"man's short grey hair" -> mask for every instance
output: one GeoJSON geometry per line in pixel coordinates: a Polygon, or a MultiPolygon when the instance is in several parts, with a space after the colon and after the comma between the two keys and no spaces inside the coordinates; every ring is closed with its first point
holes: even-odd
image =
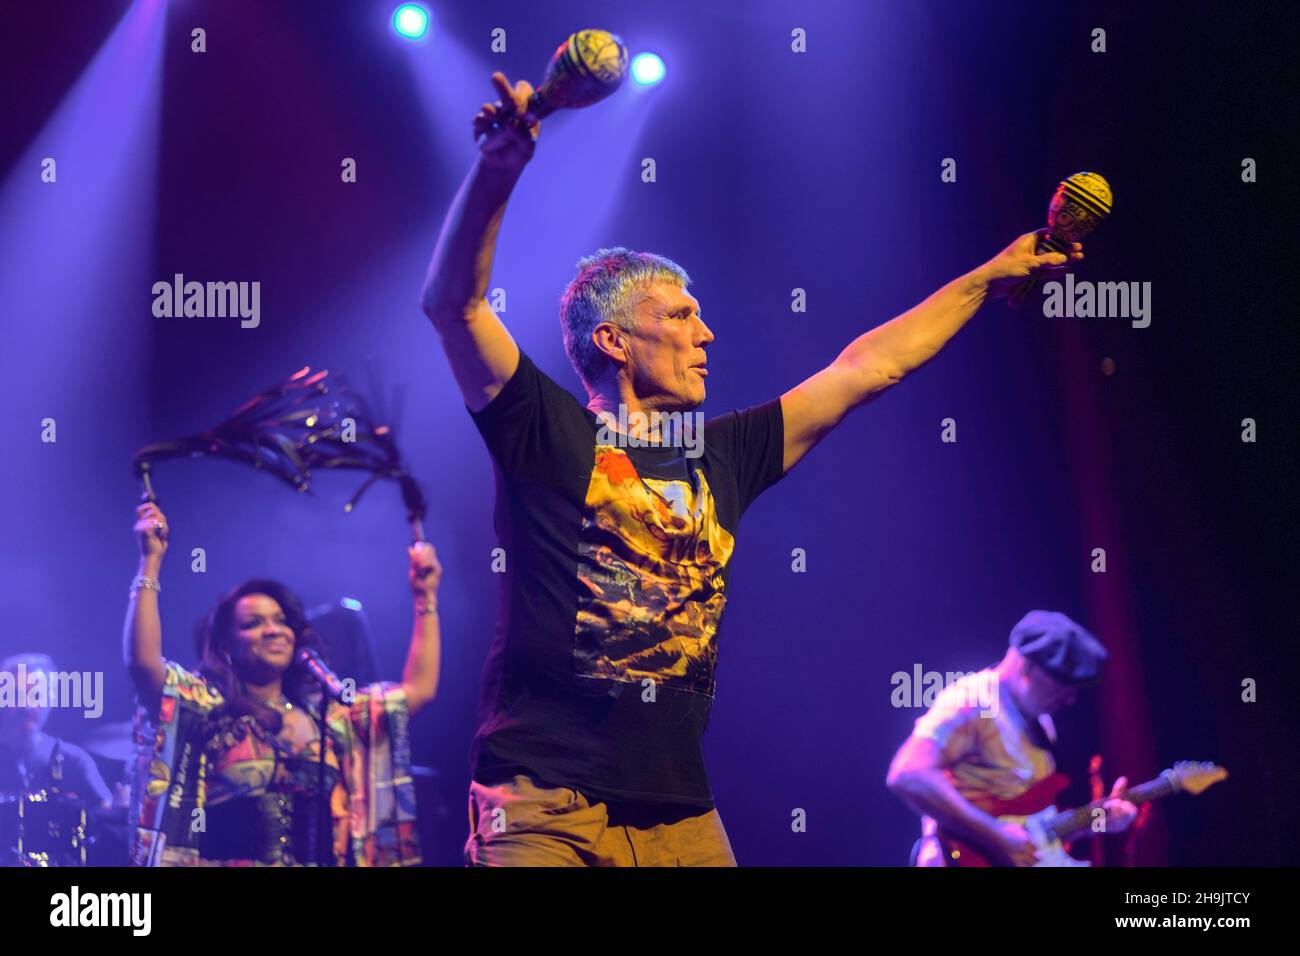
{"type": "Polygon", "coordinates": [[[51,673],[56,669],[53,659],[46,654],[33,652],[28,652],[11,655],[0,662],[0,672],[6,672],[16,675],[20,665],[25,667],[27,674],[37,671],[51,673]]]}
{"type": "Polygon", "coordinates": [[[592,332],[600,322],[609,322],[630,332],[635,328],[635,308],[645,287],[656,281],[676,283],[685,288],[691,280],[685,270],[670,259],[653,253],[637,252],[621,247],[600,249],[577,262],[577,273],[565,290],[561,299],[560,313],[565,351],[584,385],[589,387],[603,375],[609,360],[592,342],[592,332]]]}

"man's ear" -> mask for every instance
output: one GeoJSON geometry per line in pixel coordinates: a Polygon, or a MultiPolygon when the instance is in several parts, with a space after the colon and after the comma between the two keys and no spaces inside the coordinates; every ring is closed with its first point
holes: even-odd
{"type": "Polygon", "coordinates": [[[624,330],[608,322],[601,322],[592,331],[592,341],[601,352],[605,354],[617,365],[621,366],[627,362],[626,341],[624,330]]]}

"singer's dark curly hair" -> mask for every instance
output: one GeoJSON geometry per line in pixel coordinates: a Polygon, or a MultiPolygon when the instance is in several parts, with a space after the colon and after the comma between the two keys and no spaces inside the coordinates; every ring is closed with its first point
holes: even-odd
{"type": "Polygon", "coordinates": [[[317,647],[316,635],[309,624],[301,601],[289,588],[279,582],[266,579],[250,579],[224,594],[199,623],[195,630],[195,649],[199,659],[199,673],[223,695],[227,712],[236,716],[248,714],[271,733],[279,733],[283,725],[283,718],[280,712],[248,696],[244,685],[228,661],[233,648],[235,607],[241,598],[255,594],[267,595],[278,603],[294,636],[294,654],[292,662],[282,677],[284,695],[293,704],[308,710],[316,706],[314,682],[306,668],[298,661],[297,652],[305,647],[317,647]]]}

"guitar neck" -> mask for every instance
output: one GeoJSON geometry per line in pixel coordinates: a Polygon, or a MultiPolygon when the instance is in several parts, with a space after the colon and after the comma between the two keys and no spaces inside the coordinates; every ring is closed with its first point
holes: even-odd
{"type": "MultiPolygon", "coordinates": [[[[1076,832],[1089,829],[1093,818],[1093,811],[1105,804],[1103,799],[1077,808],[1059,813],[1047,821],[1046,828],[1055,836],[1062,839],[1076,832]]],[[[1167,771],[1156,778],[1124,791],[1123,798],[1137,806],[1172,795],[1179,791],[1172,772],[1167,771]]]]}

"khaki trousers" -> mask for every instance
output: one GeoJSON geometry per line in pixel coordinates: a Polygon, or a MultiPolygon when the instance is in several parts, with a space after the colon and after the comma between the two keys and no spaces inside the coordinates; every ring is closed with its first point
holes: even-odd
{"type": "Polygon", "coordinates": [[[469,837],[465,850],[466,864],[472,866],[735,866],[736,862],[717,810],[657,809],[593,802],[576,789],[550,786],[524,774],[490,786],[472,780],[469,797],[469,837]]]}

